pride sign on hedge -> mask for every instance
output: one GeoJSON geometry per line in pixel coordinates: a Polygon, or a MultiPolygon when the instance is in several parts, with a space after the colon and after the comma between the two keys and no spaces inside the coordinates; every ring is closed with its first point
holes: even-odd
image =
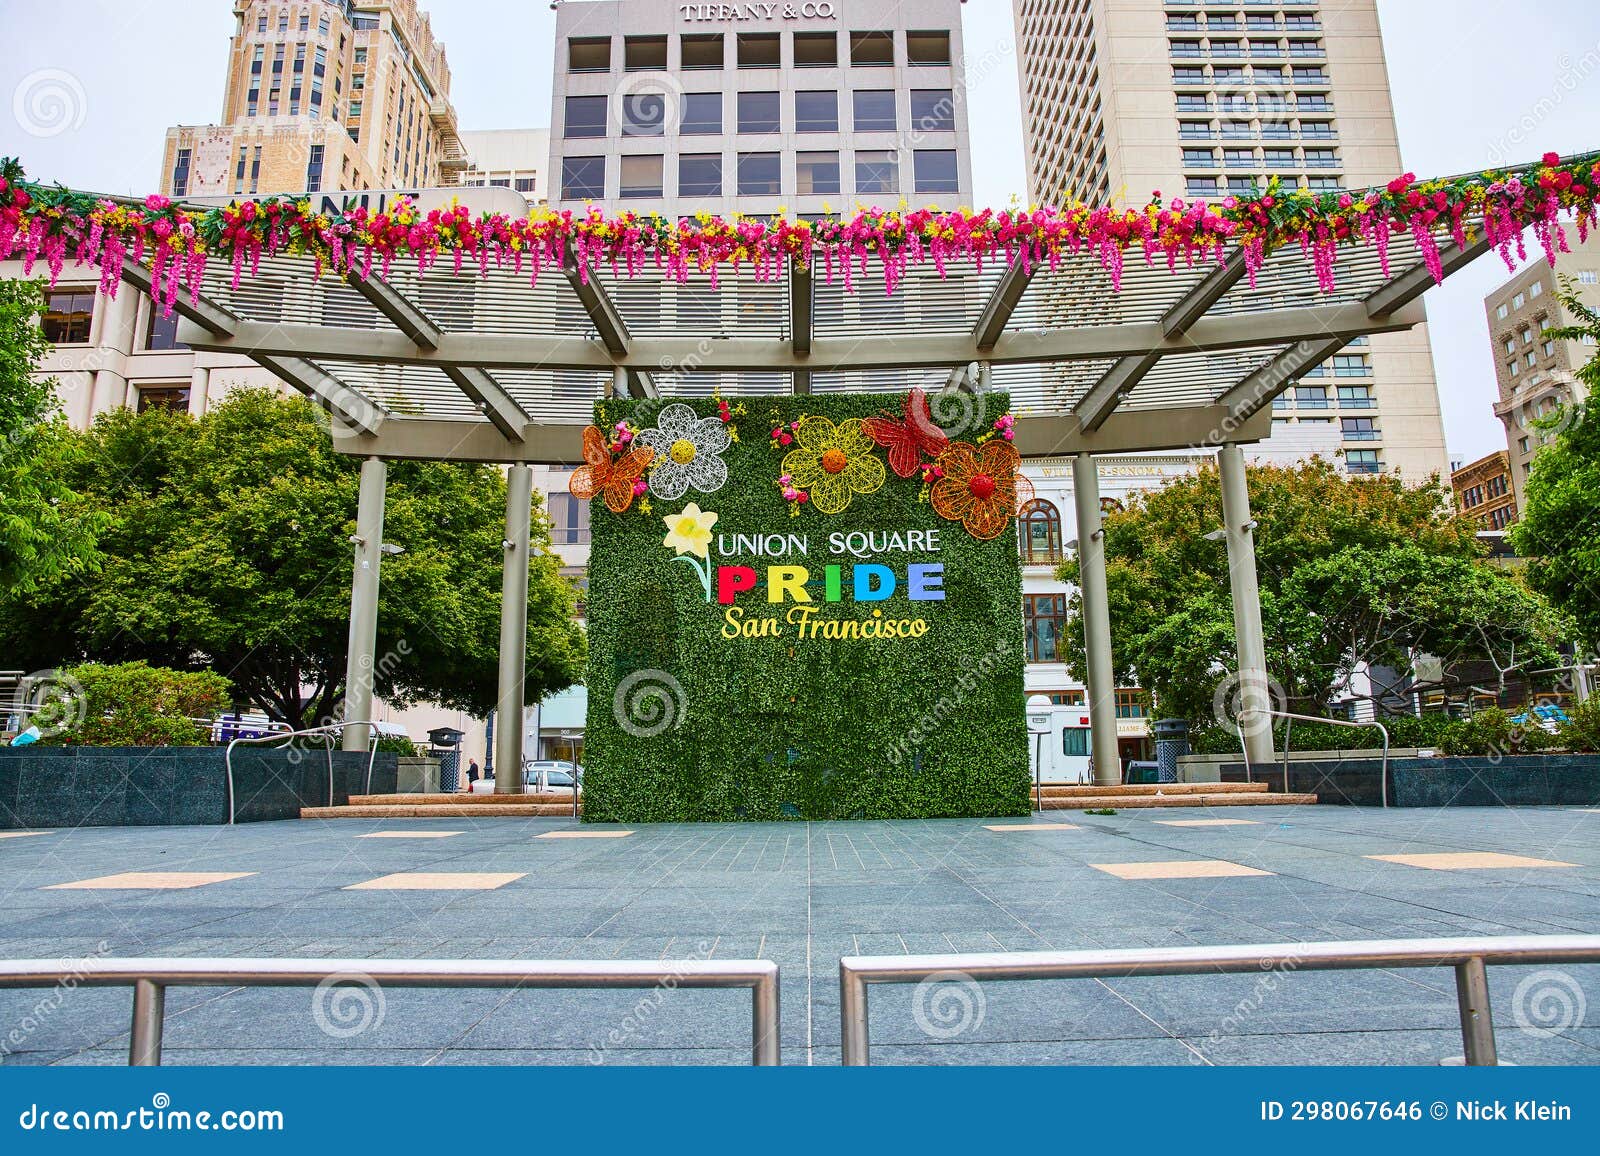
{"type": "Polygon", "coordinates": [[[903,471],[869,434],[876,419],[917,409],[904,394],[702,401],[607,401],[596,405],[596,438],[607,443],[575,487],[608,498],[594,501],[587,604],[590,644],[585,818],[622,821],[880,817],[1025,814],[1028,808],[1020,573],[1014,524],[988,518],[997,496],[1013,501],[1015,481],[985,463],[1007,463],[1005,395],[978,396],[925,441],[971,444],[968,492],[985,507],[973,518],[930,499],[941,478],[925,462],[903,471]],[[796,432],[792,441],[740,439],[740,427],[796,432]],[[801,451],[817,458],[807,482],[797,483],[793,455],[801,451]],[[797,484],[815,500],[796,500],[797,484]]]}

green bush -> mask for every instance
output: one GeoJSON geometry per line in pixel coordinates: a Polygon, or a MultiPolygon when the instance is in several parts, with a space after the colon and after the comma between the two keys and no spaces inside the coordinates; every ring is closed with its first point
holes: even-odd
{"type": "Polygon", "coordinates": [[[1474,717],[1453,722],[1446,730],[1439,744],[1441,752],[1448,755],[1496,755],[1537,753],[1561,745],[1559,739],[1534,723],[1514,723],[1506,712],[1496,707],[1477,711],[1474,717]]]}
{"type": "MultiPolygon", "coordinates": [[[[1358,728],[1337,726],[1329,723],[1313,723],[1296,720],[1288,729],[1280,719],[1274,729],[1274,748],[1280,753],[1284,750],[1286,733],[1292,752],[1323,750],[1379,750],[1383,745],[1381,733],[1375,728],[1365,726],[1358,728]]],[[[1407,715],[1382,716],[1378,720],[1388,731],[1391,748],[1438,748],[1453,722],[1443,713],[1429,713],[1421,716],[1407,715]]],[[[1197,754],[1238,754],[1241,747],[1237,733],[1216,725],[1191,733],[1191,749],[1197,754]]]]}
{"type": "Polygon", "coordinates": [[[1569,710],[1570,721],[1563,726],[1556,737],[1560,745],[1569,751],[1582,752],[1600,752],[1600,698],[1591,698],[1569,710]]]}
{"type": "Polygon", "coordinates": [[[376,745],[377,751],[395,753],[403,757],[414,757],[419,753],[412,741],[408,738],[397,736],[386,736],[379,739],[376,745]]]}
{"type": "Polygon", "coordinates": [[[208,728],[192,719],[210,719],[228,704],[230,680],[213,672],[182,672],[133,662],[117,665],[86,664],[62,671],[57,680],[59,686],[70,688],[76,704],[49,717],[40,716],[40,728],[65,727],[43,741],[57,745],[92,746],[196,746],[208,743],[208,728]]]}

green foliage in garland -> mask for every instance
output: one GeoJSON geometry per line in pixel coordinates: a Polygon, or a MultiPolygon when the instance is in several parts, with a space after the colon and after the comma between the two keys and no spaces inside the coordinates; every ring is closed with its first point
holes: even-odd
{"type": "MultiPolygon", "coordinates": [[[[785,454],[771,447],[769,430],[810,415],[843,420],[901,411],[904,395],[841,395],[743,400],[735,440],[721,456],[730,469],[726,486],[616,513],[593,501],[589,589],[585,820],[622,822],[947,817],[1029,813],[1020,571],[1014,522],[993,541],[975,540],[959,523],[942,520],[921,496],[921,479],[889,476],[875,493],[854,495],[847,510],[831,517],[802,502],[793,513],[776,484],[785,454]],[[724,639],[725,607],[710,600],[694,569],[664,544],[666,514],[680,514],[690,501],[718,516],[708,557],[712,582],[719,564],[751,565],[762,577],[762,586],[735,599],[751,618],[777,617],[784,631],[780,637],[724,639]],[[921,638],[802,640],[784,618],[794,603],[772,606],[765,600],[767,565],[806,565],[819,618],[924,619],[929,627],[921,638]],[[939,530],[940,551],[836,556],[828,550],[830,532],[939,530]],[[716,534],[804,534],[810,547],[806,557],[718,557],[716,534]],[[890,565],[899,583],[888,601],[856,603],[850,597],[851,566],[862,561],[890,565]],[[911,601],[905,592],[907,563],[943,563],[944,601],[911,601]],[[844,600],[824,602],[823,566],[843,565],[844,600]]],[[[598,402],[596,423],[650,428],[667,401],[598,402]]],[[[958,438],[972,441],[1008,408],[1005,393],[972,398],[976,413],[958,438]]],[[[689,402],[701,418],[717,414],[716,400],[689,402]]]]}

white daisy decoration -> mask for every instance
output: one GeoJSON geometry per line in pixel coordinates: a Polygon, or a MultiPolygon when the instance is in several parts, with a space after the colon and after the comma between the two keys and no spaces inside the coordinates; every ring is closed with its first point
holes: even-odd
{"type": "Polygon", "coordinates": [[[657,498],[668,501],[679,499],[690,488],[709,493],[721,489],[728,480],[728,467],[720,456],[731,443],[731,436],[721,419],[716,416],[701,418],[687,404],[673,403],[659,412],[657,426],[639,431],[636,441],[655,450],[655,459],[650,471],[649,488],[657,498]]]}

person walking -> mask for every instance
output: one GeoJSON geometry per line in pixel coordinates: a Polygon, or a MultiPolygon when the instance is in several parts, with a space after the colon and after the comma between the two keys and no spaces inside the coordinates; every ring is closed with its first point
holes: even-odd
{"type": "Polygon", "coordinates": [[[469,760],[469,765],[466,773],[467,785],[466,789],[469,794],[473,791],[473,785],[479,780],[481,772],[478,764],[475,759],[469,760]]]}

